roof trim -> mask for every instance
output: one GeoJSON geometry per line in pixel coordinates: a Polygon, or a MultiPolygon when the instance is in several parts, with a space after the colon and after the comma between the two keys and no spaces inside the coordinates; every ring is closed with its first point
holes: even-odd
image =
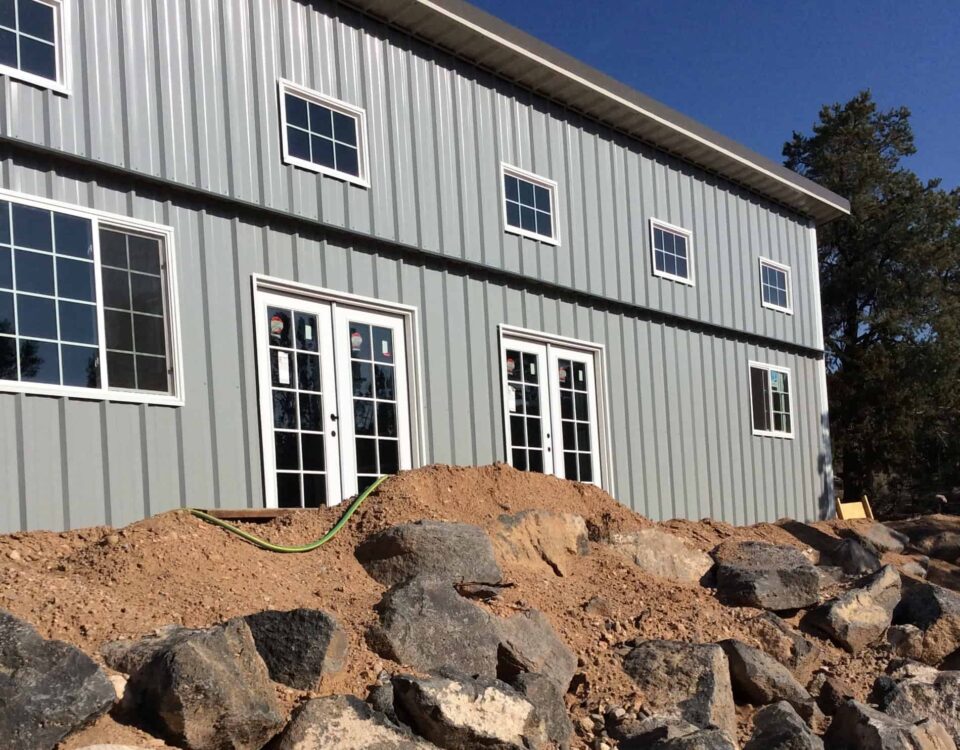
{"type": "Polygon", "coordinates": [[[340,0],[349,5],[466,60],[603,123],[782,204],[822,224],[850,213],[849,201],[814,182],[761,155],[462,0],[340,0]]]}

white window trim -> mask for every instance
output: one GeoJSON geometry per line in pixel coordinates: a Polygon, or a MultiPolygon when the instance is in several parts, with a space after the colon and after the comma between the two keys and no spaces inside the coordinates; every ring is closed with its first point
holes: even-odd
{"type": "Polygon", "coordinates": [[[66,96],[70,95],[71,69],[71,57],[69,47],[70,35],[70,9],[71,3],[67,0],[37,0],[54,9],[55,43],[57,67],[57,79],[51,79],[21,70],[12,66],[0,65],[0,75],[39,87],[66,96]]]}
{"type": "Polygon", "coordinates": [[[534,240],[553,246],[561,246],[560,232],[558,196],[558,184],[554,181],[536,174],[502,162],[501,167],[500,183],[501,209],[504,231],[508,233],[534,240]],[[554,236],[548,236],[510,225],[507,220],[507,200],[505,192],[505,178],[508,175],[536,184],[548,190],[551,196],[551,224],[554,229],[554,236]]]}
{"type": "MultiPolygon", "coordinates": [[[[336,305],[342,305],[375,313],[384,313],[403,318],[404,323],[407,370],[410,397],[411,463],[414,469],[426,464],[426,428],[425,401],[423,389],[423,361],[418,308],[400,303],[348,293],[261,274],[255,273],[251,275],[253,301],[255,311],[261,294],[273,293],[336,305]]],[[[272,414],[272,402],[265,401],[262,394],[258,396],[262,413],[272,414]]],[[[262,356],[259,347],[255,346],[256,357],[262,356]]]]}
{"type": "MultiPolygon", "coordinates": [[[[501,387],[507,382],[506,369],[503,353],[506,347],[506,338],[542,345],[555,345],[562,348],[578,351],[593,357],[595,369],[595,384],[597,404],[597,426],[600,475],[598,482],[592,483],[601,487],[609,494],[615,496],[612,443],[612,429],[610,417],[609,390],[607,383],[607,370],[606,349],[603,344],[558,335],[506,324],[499,324],[497,332],[498,342],[498,369],[501,387]]],[[[502,423],[504,431],[504,449],[509,445],[510,414],[501,397],[502,423]]],[[[509,457],[504,458],[509,463],[509,457]]]]}
{"type": "Polygon", "coordinates": [[[282,78],[278,80],[278,105],[281,130],[281,154],[283,163],[337,179],[365,188],[369,188],[369,155],[366,120],[366,110],[329,96],[282,78]],[[360,168],[360,176],[339,171],[289,154],[285,97],[287,92],[348,116],[356,120],[357,128],[358,163],[360,168]]]}
{"type": "MultiPolygon", "coordinates": [[[[748,387],[750,394],[750,423],[753,436],[793,439],[794,433],[795,411],[794,407],[795,401],[794,380],[790,368],[754,361],[748,361],[748,387]],[[789,432],[773,430],[757,430],[753,425],[755,424],[752,393],[752,378],[750,374],[752,369],[761,369],[767,372],[769,377],[769,372],[778,372],[787,376],[788,382],[788,392],[790,407],[789,415],[791,428],[789,432]]],[[[769,398],[768,402],[772,421],[773,409],[773,393],[772,388],[768,388],[769,392],[769,398]]]]}
{"type": "Polygon", "coordinates": [[[101,223],[120,230],[149,235],[160,239],[164,247],[164,288],[166,292],[169,316],[167,333],[173,392],[168,394],[106,388],[90,388],[0,380],[0,392],[73,398],[85,400],[171,406],[182,406],[184,402],[183,362],[175,245],[172,227],[35,196],[17,191],[0,189],[0,199],[37,207],[92,220],[97,315],[100,356],[105,352],[104,318],[99,233],[101,223]]]}
{"type": "Polygon", "coordinates": [[[780,263],[764,257],[759,257],[758,275],[760,287],[760,297],[762,307],[792,315],[793,311],[792,276],[792,270],[790,266],[780,263]],[[783,307],[769,302],[764,299],[763,290],[763,269],[764,265],[784,273],[786,278],[787,307],[783,307]]]}
{"type": "Polygon", "coordinates": [[[654,276],[670,280],[693,287],[695,286],[695,272],[693,238],[693,234],[691,230],[651,217],[649,224],[649,237],[651,266],[654,276]],[[655,228],[684,236],[687,246],[687,263],[689,275],[685,277],[659,270],[656,264],[656,250],[654,242],[654,232],[655,228]]]}

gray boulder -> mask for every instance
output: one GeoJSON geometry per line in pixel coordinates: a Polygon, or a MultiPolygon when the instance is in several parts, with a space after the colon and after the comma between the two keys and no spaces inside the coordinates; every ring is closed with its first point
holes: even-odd
{"type": "Polygon", "coordinates": [[[754,705],[765,705],[785,700],[808,722],[812,721],[817,711],[814,700],[805,688],[798,682],[787,668],[762,651],[735,639],[728,639],[719,643],[727,657],[729,663],[731,682],[735,695],[741,696],[754,705]]]}
{"type": "Polygon", "coordinates": [[[733,606],[749,606],[776,611],[805,608],[817,603],[819,594],[819,576],[817,570],[797,548],[750,541],[744,542],[728,541],[717,547],[712,554],[716,564],[717,593],[721,602],[733,606]]]}
{"type": "Polygon", "coordinates": [[[176,743],[191,750],[259,750],[283,726],[284,716],[266,667],[258,652],[249,628],[242,619],[238,619],[206,630],[181,633],[158,648],[152,657],[130,675],[126,690],[145,721],[157,726],[162,733],[176,743]]]}
{"type": "Polygon", "coordinates": [[[663,640],[651,640],[640,643],[624,657],[623,669],[641,689],[646,699],[645,708],[653,714],[682,719],[700,728],[718,727],[731,737],[735,737],[737,726],[728,662],[722,648],[714,644],[695,644],[663,640]]]}
{"type": "Polygon", "coordinates": [[[552,680],[562,694],[566,692],[578,666],[576,655],[561,641],[544,615],[537,610],[529,610],[505,619],[494,619],[499,640],[497,652],[497,677],[511,683],[522,672],[539,673],[552,680]]]}
{"type": "Polygon", "coordinates": [[[943,724],[956,742],[960,744],[960,670],[928,673],[924,675],[891,682],[887,689],[881,690],[880,707],[885,713],[900,720],[914,722],[926,718],[935,720],[943,724]]]}
{"type": "Polygon", "coordinates": [[[927,664],[936,665],[960,649],[960,594],[930,583],[906,579],[902,599],[894,613],[894,622],[898,624],[911,624],[923,631],[923,641],[920,659],[927,664]]]}
{"type": "Polygon", "coordinates": [[[676,737],[658,742],[650,746],[655,750],[737,750],[737,745],[731,740],[729,736],[719,729],[700,729],[695,732],[681,737],[676,737]]]}
{"type": "Polygon", "coordinates": [[[380,622],[369,630],[367,639],[372,649],[384,657],[424,672],[434,672],[446,667],[488,677],[496,677],[500,639],[495,618],[485,610],[458,595],[451,582],[431,578],[419,577],[390,589],[375,607],[380,622]]]}
{"type": "Polygon", "coordinates": [[[943,531],[938,533],[923,537],[914,541],[914,545],[919,551],[928,556],[949,562],[953,562],[960,558],[960,533],[953,531],[943,531]]]}
{"type": "Polygon", "coordinates": [[[123,639],[104,643],[99,651],[107,665],[112,669],[127,675],[133,674],[149,661],[161,650],[195,635],[204,632],[202,629],[187,628],[177,625],[170,625],[157,629],[154,634],[138,639],[123,639]]]}
{"type": "Polygon", "coordinates": [[[801,684],[807,684],[822,660],[821,648],[772,612],[763,612],[745,622],[749,631],[758,641],[762,650],[788,668],[801,684]]]}
{"type": "Polygon", "coordinates": [[[112,685],[107,677],[92,660],[78,649],[64,642],[42,638],[32,625],[0,609],[0,748],[15,750],[49,750],[69,734],[93,722],[113,705],[116,696],[112,685]]]}
{"type": "Polygon", "coordinates": [[[429,750],[435,746],[395,726],[384,716],[353,696],[332,696],[308,701],[295,711],[283,732],[271,746],[275,750],[429,750]]]}
{"type": "Polygon", "coordinates": [[[612,534],[607,542],[610,547],[632,561],[645,572],[658,577],[688,583],[697,584],[701,582],[713,566],[713,561],[710,556],[676,536],[655,528],[649,528],[631,532],[612,534]]]}
{"type": "Polygon", "coordinates": [[[264,611],[243,617],[250,630],[259,653],[266,665],[271,679],[297,689],[306,690],[315,689],[323,676],[340,671],[346,661],[348,645],[348,637],[332,616],[322,611],[309,609],[297,609],[289,611],[264,611]]]}
{"type": "Polygon", "coordinates": [[[823,750],[824,746],[823,742],[797,714],[789,703],[781,701],[764,707],[755,714],[753,734],[742,750],[823,750]]]}
{"type": "Polygon", "coordinates": [[[863,543],[881,554],[886,552],[901,553],[909,540],[908,536],[877,521],[857,521],[847,532],[863,543]]]}
{"type": "Polygon", "coordinates": [[[386,586],[392,586],[418,576],[428,576],[454,583],[476,583],[495,584],[501,582],[502,574],[495,558],[493,546],[487,534],[479,527],[466,524],[423,520],[389,528],[365,540],[355,550],[355,556],[370,576],[386,586]]]}
{"type": "Polygon", "coordinates": [[[898,656],[910,659],[919,660],[923,653],[923,631],[913,625],[906,624],[902,625],[894,625],[888,628],[886,635],[887,641],[893,653],[898,656]]]}
{"type": "Polygon", "coordinates": [[[566,750],[570,747],[574,729],[566,708],[562,693],[553,680],[541,674],[526,672],[517,676],[512,685],[516,689],[533,705],[543,720],[547,738],[562,750],[566,750]]]}
{"type": "Polygon", "coordinates": [[[846,575],[863,575],[873,573],[881,567],[880,559],[876,554],[858,540],[851,538],[846,538],[839,541],[831,552],[831,557],[835,564],[841,568],[846,575]]]}
{"type": "Polygon", "coordinates": [[[915,723],[902,721],[855,701],[849,701],[838,709],[824,738],[825,747],[829,750],[956,750],[956,745],[943,725],[933,720],[923,720],[915,723]]]}
{"type": "Polygon", "coordinates": [[[632,732],[618,743],[618,749],[624,750],[736,750],[736,746],[725,733],[715,728],[701,729],[680,719],[657,716],[652,716],[634,726],[632,732]]]}
{"type": "Polygon", "coordinates": [[[829,716],[833,716],[839,707],[855,697],[854,689],[840,677],[822,672],[818,672],[808,686],[808,690],[816,696],[817,705],[823,713],[829,716]]]}
{"type": "Polygon", "coordinates": [[[452,750],[537,750],[548,747],[549,742],[544,722],[533,704],[517,691],[500,681],[455,676],[448,672],[450,676],[425,678],[402,675],[393,677],[395,704],[399,716],[419,734],[440,747],[452,750]]]}
{"type": "Polygon", "coordinates": [[[856,588],[850,590],[808,613],[804,621],[806,625],[824,634],[849,652],[855,653],[880,640],[891,623],[894,611],[901,598],[901,581],[899,573],[893,566],[889,565],[859,582],[856,588]]]}

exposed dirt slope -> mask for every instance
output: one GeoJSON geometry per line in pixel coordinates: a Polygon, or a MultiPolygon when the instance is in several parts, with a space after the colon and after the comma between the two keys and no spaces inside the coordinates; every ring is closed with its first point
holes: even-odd
{"type": "MultiPolygon", "coordinates": [[[[597,489],[496,465],[478,468],[429,467],[390,478],[365,504],[341,534],[320,550],[298,556],[264,552],[183,512],[171,512],[121,529],[93,528],[64,533],[33,532],[0,537],[0,606],[34,623],[43,635],[72,642],[95,657],[103,641],[143,635],[169,623],[202,626],[263,609],[320,608],[334,613],[351,635],[350,657],[345,670],[322,683],[320,694],[353,693],[363,697],[385,663],[367,648],[362,638],[384,589],[364,572],[352,554],[357,543],[375,530],[422,518],[464,521],[495,532],[499,515],[538,508],[578,514],[586,519],[592,536],[653,526],[597,489]]],[[[632,638],[667,638],[705,642],[734,636],[755,643],[744,623],[756,610],[720,606],[709,589],[669,582],[645,574],[604,545],[591,542],[589,555],[575,560],[570,574],[559,578],[546,567],[504,563],[505,576],[515,584],[494,607],[502,613],[531,606],[544,612],[560,635],[580,657],[589,688],[570,702],[575,714],[595,710],[599,704],[627,705],[643,702],[622,670],[614,646],[632,638]],[[610,604],[605,616],[585,614],[584,604],[599,595],[610,604]]],[[[838,523],[767,525],[739,528],[717,522],[670,521],[659,526],[707,551],[724,539],[738,538],[826,548],[835,541],[838,523]]],[[[296,544],[322,536],[338,518],[343,508],[296,512],[263,524],[246,524],[250,531],[277,543],[296,544]]],[[[825,663],[847,678],[862,699],[885,663],[878,652],[868,651],[853,659],[824,641],[825,663]]],[[[106,719],[65,746],[76,747],[92,740],[135,741],[137,734],[106,719]]],[[[284,692],[288,706],[301,696],[293,690],[284,692]]]]}

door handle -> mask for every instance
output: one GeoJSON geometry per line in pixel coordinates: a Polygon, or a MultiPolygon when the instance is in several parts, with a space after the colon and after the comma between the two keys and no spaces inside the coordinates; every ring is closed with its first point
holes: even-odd
{"type": "Polygon", "coordinates": [[[338,421],[338,415],[333,413],[331,413],[330,416],[331,421],[336,422],[338,421]]]}

